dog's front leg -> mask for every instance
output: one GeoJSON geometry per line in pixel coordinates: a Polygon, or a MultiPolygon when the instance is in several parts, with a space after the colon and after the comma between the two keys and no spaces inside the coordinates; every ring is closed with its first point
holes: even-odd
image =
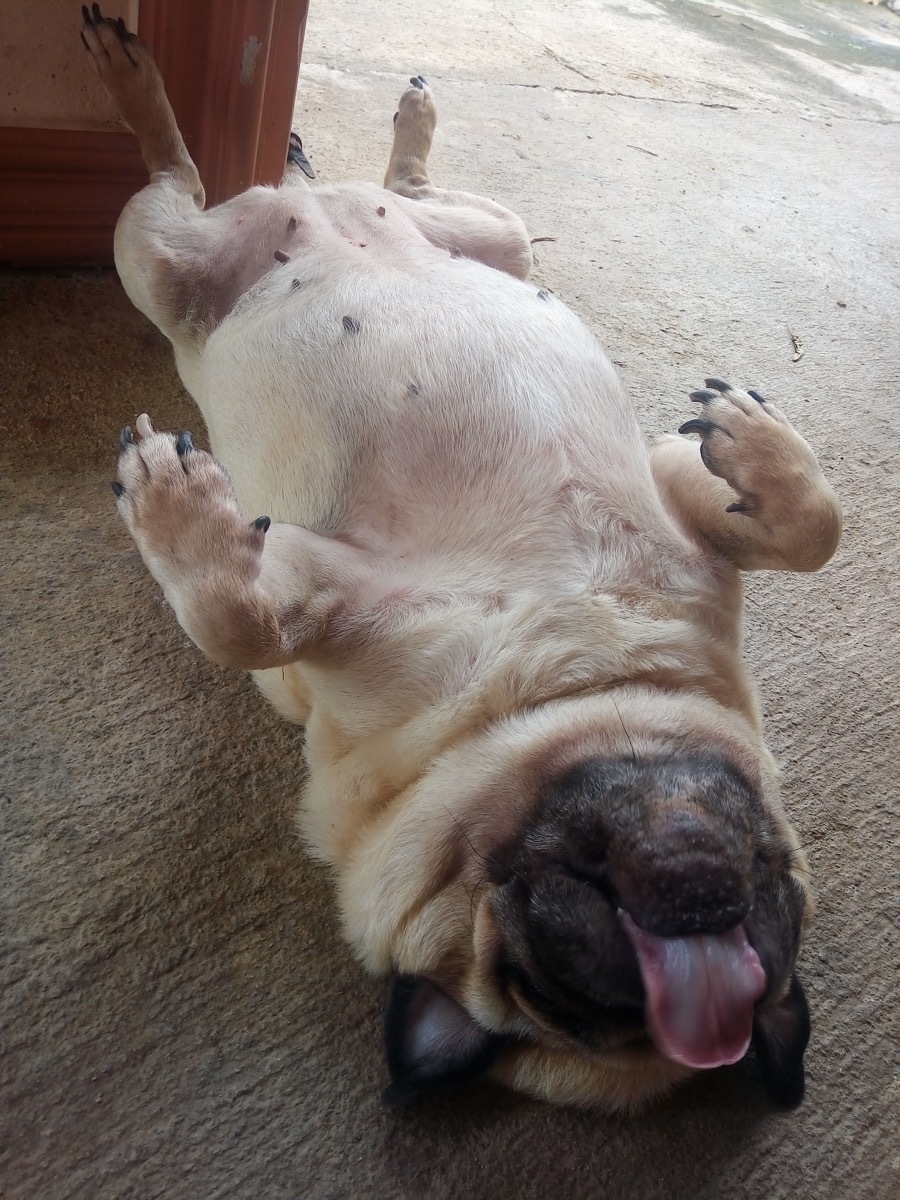
{"type": "Polygon", "coordinates": [[[360,586],[365,570],[354,550],[297,526],[271,523],[267,516],[248,522],[238,508],[228,474],[208,453],[194,448],[189,434],[154,433],[147,416],[139,417],[135,434],[127,427],[121,435],[117,482],[113,486],[121,514],[151,574],[161,586],[183,629],[205,654],[222,665],[248,670],[260,670],[296,662],[333,636],[351,597],[360,586]]]}

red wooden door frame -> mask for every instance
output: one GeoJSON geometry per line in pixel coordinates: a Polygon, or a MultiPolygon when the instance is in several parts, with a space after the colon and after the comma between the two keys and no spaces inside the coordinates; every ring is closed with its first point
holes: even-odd
{"type": "MultiPolygon", "coordinates": [[[[222,201],[256,183],[275,183],[283,175],[309,0],[154,0],[140,0],[138,33],[151,49],[166,82],[167,91],[189,150],[198,166],[210,205],[222,201]]],[[[106,265],[112,263],[112,239],[116,220],[127,199],[146,183],[146,172],[132,135],[128,132],[0,127],[0,262],[17,265],[106,265]]],[[[83,52],[76,41],[72,54],[83,52]]]]}

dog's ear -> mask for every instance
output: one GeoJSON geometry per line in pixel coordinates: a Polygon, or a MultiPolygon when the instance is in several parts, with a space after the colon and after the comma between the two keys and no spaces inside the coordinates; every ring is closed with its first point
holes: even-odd
{"type": "Polygon", "coordinates": [[[385,1018],[385,1047],[391,1082],[383,1097],[386,1106],[397,1107],[446,1086],[462,1082],[484,1072],[493,1062],[508,1039],[481,1027],[460,1004],[428,979],[408,976],[396,976],[391,983],[385,1018]]]}
{"type": "Polygon", "coordinates": [[[805,1087],[803,1056],[810,1037],[810,1015],[804,991],[797,977],[793,976],[784,998],[764,1008],[754,1026],[753,1044],[761,1064],[763,1079],[770,1097],[775,1104],[786,1109],[797,1107],[803,1099],[805,1087]]]}

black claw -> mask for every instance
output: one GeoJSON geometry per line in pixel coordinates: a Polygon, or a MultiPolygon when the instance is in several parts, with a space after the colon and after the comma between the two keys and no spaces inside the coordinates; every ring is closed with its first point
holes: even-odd
{"type": "Polygon", "coordinates": [[[192,434],[188,431],[182,431],[177,436],[175,446],[177,454],[182,457],[194,449],[192,438],[192,434]]]}
{"type": "Polygon", "coordinates": [[[761,404],[765,404],[766,402],[764,398],[755,391],[749,389],[747,394],[751,396],[754,400],[761,404]]]}
{"type": "Polygon", "coordinates": [[[741,502],[736,502],[726,507],[726,512],[731,513],[746,513],[750,511],[750,506],[741,502]]]}
{"type": "Polygon", "coordinates": [[[121,40],[125,40],[128,36],[128,30],[123,18],[119,17],[116,22],[116,31],[121,40]]]}
{"type": "Polygon", "coordinates": [[[289,261],[289,256],[281,250],[276,250],[274,253],[274,257],[276,261],[283,264],[289,261]]]}
{"type": "Polygon", "coordinates": [[[423,86],[427,86],[428,82],[426,78],[424,76],[420,75],[419,74],[418,78],[421,82],[423,86]]]}
{"type": "Polygon", "coordinates": [[[410,84],[419,89],[423,89],[425,85],[424,82],[420,76],[416,76],[414,77],[410,77],[410,84]]]}
{"type": "Polygon", "coordinates": [[[733,390],[730,384],[717,378],[707,378],[705,381],[705,386],[721,393],[726,393],[733,390]]]}
{"type": "Polygon", "coordinates": [[[121,431],[119,437],[120,452],[126,452],[130,446],[134,445],[134,438],[131,426],[125,426],[121,431]]]}
{"type": "Polygon", "coordinates": [[[117,481],[112,481],[110,487],[117,499],[119,499],[124,495],[126,490],[124,486],[117,481]]]}
{"type": "Polygon", "coordinates": [[[540,289],[537,293],[537,298],[545,301],[549,301],[549,292],[545,289],[540,289]]]}
{"type": "Polygon", "coordinates": [[[254,527],[263,533],[267,532],[271,524],[271,520],[269,516],[259,516],[253,523],[254,527]]]}
{"type": "Polygon", "coordinates": [[[84,24],[90,26],[92,23],[90,13],[86,5],[82,5],[81,8],[84,24]]]}
{"type": "Polygon", "coordinates": [[[697,433],[706,436],[719,428],[712,422],[702,418],[690,420],[679,427],[678,433],[683,435],[691,433],[697,433]]]}
{"type": "Polygon", "coordinates": [[[393,116],[393,122],[395,126],[399,116],[399,112],[395,112],[393,116]]]}
{"type": "Polygon", "coordinates": [[[708,443],[702,440],[699,445],[700,455],[702,461],[705,467],[712,473],[718,475],[719,472],[708,449],[708,443]]]}
{"type": "Polygon", "coordinates": [[[287,155],[287,162],[292,165],[301,169],[311,179],[315,179],[315,172],[303,149],[302,140],[296,132],[292,131],[289,137],[289,145],[287,155]]]}
{"type": "Polygon", "coordinates": [[[718,398],[718,392],[704,389],[695,391],[689,394],[689,398],[693,401],[703,403],[707,403],[718,398]]]}
{"type": "Polygon", "coordinates": [[[83,31],[79,33],[81,40],[86,50],[90,49],[89,47],[83,31]]]}
{"type": "Polygon", "coordinates": [[[92,11],[93,17],[96,22],[103,22],[104,19],[99,4],[95,3],[92,6],[92,11]]]}

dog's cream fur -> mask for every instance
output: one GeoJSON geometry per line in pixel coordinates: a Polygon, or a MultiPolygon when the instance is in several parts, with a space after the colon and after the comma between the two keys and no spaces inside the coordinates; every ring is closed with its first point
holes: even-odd
{"type": "Polygon", "coordinates": [[[814,570],[828,560],[838,542],[841,511],[808,446],[777,409],[735,389],[706,395],[705,465],[696,444],[683,437],[663,438],[648,452],[616,372],[588,330],[558,299],[526,283],[532,252],[521,220],[488,200],[432,188],[425,166],[436,116],[431,91],[417,79],[401,98],[385,189],[363,184],[311,189],[294,173],[279,190],[257,188],[209,212],[148,52],[111,23],[95,17],[84,36],[98,71],[140,140],[152,181],[124,210],[116,234],[116,263],[130,298],[172,340],[181,376],[203,413],[216,460],[140,420],[119,461],[120,512],[190,638],[217,663],[254,671],[260,688],[287,718],[306,724],[308,773],[302,823],[312,848],[338,868],[340,904],[348,938],[369,969],[434,977],[487,1029],[519,1032],[529,1043],[502,1056],[494,1073],[517,1088],[556,1100],[630,1107],[686,1073],[644,1043],[592,1059],[555,1040],[495,985],[489,968],[499,937],[481,867],[492,848],[516,836],[547,775],[587,756],[715,747],[758,788],[805,881],[806,866],[782,809],[753,691],[740,656],[740,569],[814,570]],[[272,516],[270,529],[248,522],[259,513],[272,516]]]}

